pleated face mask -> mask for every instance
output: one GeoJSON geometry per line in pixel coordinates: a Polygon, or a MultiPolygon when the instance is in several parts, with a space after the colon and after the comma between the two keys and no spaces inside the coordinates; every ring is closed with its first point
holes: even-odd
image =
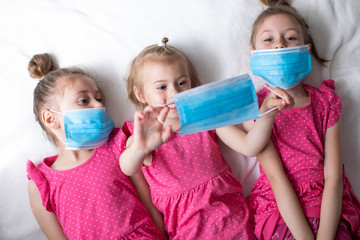
{"type": "Polygon", "coordinates": [[[278,87],[285,89],[289,89],[294,87],[300,83],[311,71],[311,58],[309,50],[309,45],[305,45],[301,46],[275,49],[257,50],[252,51],[250,59],[250,67],[253,74],[261,77],[268,83],[273,86],[278,87]]]}
{"type": "Polygon", "coordinates": [[[251,120],[259,118],[259,110],[255,88],[248,74],[228,79],[207,84],[173,95],[173,99],[178,112],[181,125],[178,133],[181,135],[210,130],[251,120]]]}
{"type": "Polygon", "coordinates": [[[59,139],[61,141],[65,144],[65,148],[69,150],[76,150],[93,149],[102,145],[108,140],[109,135],[114,128],[114,124],[112,120],[108,117],[106,113],[105,108],[90,108],[86,109],[82,109],[59,112],[51,109],[51,111],[63,114],[65,137],[66,137],[65,141],[61,139],[59,135],[53,130],[53,131],[59,139]]]}

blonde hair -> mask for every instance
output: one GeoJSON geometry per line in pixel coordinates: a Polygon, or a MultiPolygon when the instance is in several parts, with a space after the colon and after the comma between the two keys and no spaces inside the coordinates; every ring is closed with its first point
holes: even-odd
{"type": "MultiPolygon", "coordinates": [[[[46,109],[52,108],[57,105],[56,96],[62,91],[59,88],[59,82],[58,80],[62,77],[73,75],[83,75],[92,78],[90,75],[83,70],[79,68],[59,68],[54,62],[50,55],[46,53],[42,54],[37,54],[33,56],[28,65],[28,70],[31,77],[36,79],[40,79],[37,85],[34,90],[33,109],[35,116],[36,121],[38,121],[40,125],[45,132],[47,136],[50,141],[57,145],[57,140],[55,136],[53,136],[52,132],[49,132],[45,126],[42,120],[42,111],[46,109]]],[[[63,77],[62,80],[66,80],[63,77]]]]}
{"type": "Polygon", "coordinates": [[[171,63],[175,61],[183,61],[186,65],[189,73],[189,77],[191,82],[191,87],[195,87],[201,85],[198,75],[195,68],[191,62],[181,51],[174,47],[167,44],[169,38],[163,37],[161,44],[157,44],[151,45],[147,47],[135,57],[131,63],[129,71],[127,76],[125,79],[127,87],[127,91],[128,97],[135,105],[138,109],[143,110],[147,105],[143,103],[137,99],[134,91],[134,86],[141,91],[143,91],[143,88],[141,80],[141,75],[142,69],[146,60],[150,59],[154,59],[168,63],[171,63]]]}
{"type": "Polygon", "coordinates": [[[297,11],[292,7],[290,5],[286,0],[259,0],[265,5],[269,7],[263,11],[257,18],[253,24],[253,28],[251,36],[251,45],[255,50],[255,37],[258,26],[268,17],[273,15],[282,14],[286,14],[294,18],[298,22],[301,27],[303,33],[304,39],[305,44],[311,44],[311,52],[314,57],[318,60],[321,65],[325,66],[325,62],[328,62],[328,60],[321,58],[318,53],[314,42],[307,24],[303,17],[297,13],[297,11]]]}

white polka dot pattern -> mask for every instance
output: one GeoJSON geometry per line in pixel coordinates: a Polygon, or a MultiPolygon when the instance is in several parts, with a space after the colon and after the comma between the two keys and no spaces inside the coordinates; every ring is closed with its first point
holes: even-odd
{"type": "MultiPolygon", "coordinates": [[[[334,90],[334,80],[327,80],[318,88],[303,84],[304,88],[309,94],[310,104],[302,108],[294,108],[280,112],[276,117],[273,128],[272,134],[272,138],[283,164],[284,170],[290,181],[297,195],[306,217],[320,217],[320,208],[324,184],[324,147],[325,135],[327,128],[331,127],[339,120],[342,109],[341,100],[334,90]]],[[[265,225],[265,223],[270,217],[273,221],[277,221],[281,219],[270,184],[264,172],[260,167],[261,174],[255,184],[252,192],[247,199],[251,213],[254,217],[255,231],[255,235],[260,238],[263,231],[273,232],[274,229],[267,229],[263,226],[269,226],[274,224],[265,225]]],[[[259,103],[263,101],[269,90],[264,89],[258,93],[259,103]]],[[[344,190],[348,189],[348,186],[344,184],[344,190]]]]}
{"type": "Polygon", "coordinates": [[[108,142],[102,146],[94,150],[93,155],[84,164],[72,169],[61,171],[54,170],[49,167],[55,161],[57,156],[46,158],[43,163],[39,164],[38,169],[34,168],[29,173],[30,176],[39,186],[45,182],[47,188],[40,188],[42,193],[43,202],[45,206],[49,205],[48,209],[53,211],[56,215],[62,227],[64,232],[69,239],[118,239],[121,237],[132,236],[136,239],[162,239],[161,235],[155,228],[146,210],[139,201],[135,190],[128,177],[123,174],[120,169],[118,159],[125,145],[126,137],[121,130],[115,129],[108,142]],[[119,131],[116,135],[113,133],[119,131]],[[39,178],[36,176],[43,176],[39,178]]]}
{"type": "MultiPolygon", "coordinates": [[[[240,182],[231,174],[230,167],[221,155],[219,145],[216,138],[215,131],[210,131],[179,136],[176,132],[169,140],[156,150],[152,152],[153,160],[151,166],[143,167],[143,172],[150,186],[152,198],[155,205],[164,215],[165,227],[171,239],[255,239],[249,224],[249,211],[242,194],[242,188],[240,182]]],[[[129,131],[133,132],[133,123],[128,123],[129,131]]]]}

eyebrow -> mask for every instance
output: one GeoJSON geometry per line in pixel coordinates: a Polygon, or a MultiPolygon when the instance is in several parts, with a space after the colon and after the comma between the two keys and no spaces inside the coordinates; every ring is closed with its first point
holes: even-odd
{"type": "MultiPolygon", "coordinates": [[[[82,90],[80,91],[79,91],[75,94],[77,95],[90,92],[89,90],[82,90]]],[[[100,90],[96,90],[95,92],[96,94],[99,93],[101,94],[100,90]]]]}
{"type": "MultiPolygon", "coordinates": [[[[289,30],[296,31],[297,33],[301,32],[297,30],[299,29],[293,28],[288,28],[284,30],[287,31],[291,31],[289,30]]],[[[265,30],[259,33],[260,34],[272,32],[274,31],[272,30],[265,30]]]]}
{"type": "MultiPolygon", "coordinates": [[[[157,81],[152,82],[152,84],[163,83],[161,82],[166,82],[169,80],[161,79],[159,80],[155,80],[157,81]]],[[[185,78],[189,78],[189,76],[185,74],[184,74],[180,76],[175,79],[176,80],[178,80],[187,77],[185,78]]]]}

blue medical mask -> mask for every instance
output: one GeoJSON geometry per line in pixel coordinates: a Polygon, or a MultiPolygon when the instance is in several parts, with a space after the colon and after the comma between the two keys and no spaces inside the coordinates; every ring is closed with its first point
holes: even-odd
{"type": "Polygon", "coordinates": [[[114,128],[114,124],[112,120],[108,117],[106,113],[105,108],[90,108],[86,109],[81,109],[59,112],[51,109],[51,111],[63,114],[64,124],[64,128],[66,140],[64,142],[61,138],[53,129],[53,131],[58,138],[65,144],[65,148],[69,150],[78,150],[93,149],[102,145],[108,140],[108,136],[114,128]]]}
{"type": "Polygon", "coordinates": [[[179,130],[180,135],[210,130],[259,118],[259,110],[255,88],[248,74],[228,79],[207,84],[198,87],[173,95],[173,99],[178,111],[181,126],[179,130]]]}
{"type": "Polygon", "coordinates": [[[250,59],[250,67],[253,74],[262,77],[265,81],[273,86],[279,87],[285,89],[289,89],[294,87],[300,83],[311,71],[311,58],[309,50],[309,45],[285,48],[261,50],[256,50],[252,51],[250,59]]]}

